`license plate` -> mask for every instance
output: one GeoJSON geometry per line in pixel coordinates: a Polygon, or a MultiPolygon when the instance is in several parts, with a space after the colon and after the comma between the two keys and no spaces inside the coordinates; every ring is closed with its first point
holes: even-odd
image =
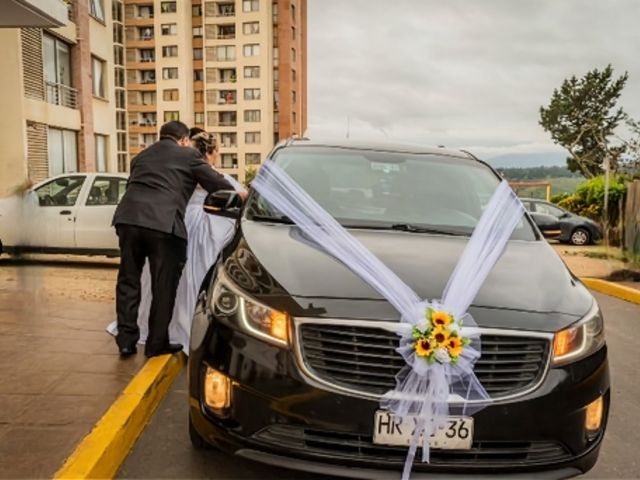
{"type": "MultiPolygon", "coordinates": [[[[392,415],[388,411],[378,410],[374,418],[374,425],[373,444],[400,446],[409,446],[412,438],[416,422],[413,417],[403,419],[392,415]]],[[[432,435],[429,442],[431,449],[444,449],[467,450],[471,448],[473,441],[473,433],[474,421],[472,417],[452,416],[447,419],[445,427],[439,430],[432,435]]],[[[422,445],[422,437],[417,444],[422,445]]]]}

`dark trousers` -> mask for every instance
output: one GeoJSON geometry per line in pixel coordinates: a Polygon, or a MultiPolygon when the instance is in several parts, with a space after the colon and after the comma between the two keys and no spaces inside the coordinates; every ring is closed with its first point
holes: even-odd
{"type": "Polygon", "coordinates": [[[149,333],[145,348],[146,355],[153,355],[167,348],[169,344],[168,329],[172,316],[177,288],[186,259],[187,241],[170,234],[132,225],[117,225],[116,229],[119,239],[121,257],[116,290],[116,303],[118,334],[115,341],[119,347],[133,347],[139,339],[139,329],[137,323],[138,312],[141,296],[141,276],[146,257],[149,258],[152,290],[152,299],[149,320],[149,333]]]}

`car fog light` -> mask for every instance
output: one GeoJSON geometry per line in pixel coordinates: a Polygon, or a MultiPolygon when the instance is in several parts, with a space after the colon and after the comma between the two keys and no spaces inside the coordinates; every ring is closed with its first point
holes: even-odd
{"type": "Polygon", "coordinates": [[[217,410],[222,410],[230,406],[231,384],[229,377],[207,366],[204,383],[204,396],[205,404],[212,409],[217,410]]]}
{"type": "Polygon", "coordinates": [[[599,430],[601,426],[603,415],[603,410],[604,404],[602,395],[600,397],[588,405],[586,409],[585,418],[585,428],[588,433],[593,433],[599,430]]]}

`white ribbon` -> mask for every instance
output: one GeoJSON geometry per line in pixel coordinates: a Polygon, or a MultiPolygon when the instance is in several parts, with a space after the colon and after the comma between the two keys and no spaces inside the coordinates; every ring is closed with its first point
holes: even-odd
{"type": "Polygon", "coordinates": [[[403,471],[403,479],[409,478],[417,448],[422,438],[423,448],[422,462],[429,462],[429,438],[444,425],[450,412],[449,395],[454,394],[464,399],[457,407],[461,413],[471,415],[491,402],[489,396],[476,377],[473,368],[480,355],[480,336],[477,325],[466,311],[489,273],[503,252],[512,233],[522,218],[525,209],[505,181],[501,182],[490,200],[449,280],[440,300],[422,301],[415,292],[344,228],[279,167],[272,161],[266,161],[252,184],[259,194],[280,213],[288,217],[315,243],[359,276],[395,307],[402,316],[397,331],[400,336],[399,352],[408,364],[396,375],[397,387],[382,398],[381,406],[400,418],[414,417],[416,425],[403,471]],[[424,328],[428,308],[449,313],[465,325],[455,333],[472,341],[464,347],[455,364],[448,362],[445,354],[435,356],[441,360],[430,363],[415,354],[414,327],[424,328]]]}

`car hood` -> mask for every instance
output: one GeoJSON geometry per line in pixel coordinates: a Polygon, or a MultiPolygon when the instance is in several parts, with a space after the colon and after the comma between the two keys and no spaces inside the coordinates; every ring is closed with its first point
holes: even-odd
{"type": "MultiPolygon", "coordinates": [[[[267,224],[243,219],[235,248],[225,263],[226,273],[247,293],[275,308],[283,309],[297,316],[398,320],[400,315],[380,294],[342,264],[308,241],[297,227],[289,225],[267,224]]],[[[549,331],[554,331],[573,323],[587,312],[594,300],[584,286],[573,277],[554,250],[545,241],[511,241],[478,293],[469,311],[481,326],[549,331]]],[[[437,299],[441,297],[447,282],[469,238],[390,231],[352,229],[351,233],[388,266],[423,299],[437,299]]]]}

